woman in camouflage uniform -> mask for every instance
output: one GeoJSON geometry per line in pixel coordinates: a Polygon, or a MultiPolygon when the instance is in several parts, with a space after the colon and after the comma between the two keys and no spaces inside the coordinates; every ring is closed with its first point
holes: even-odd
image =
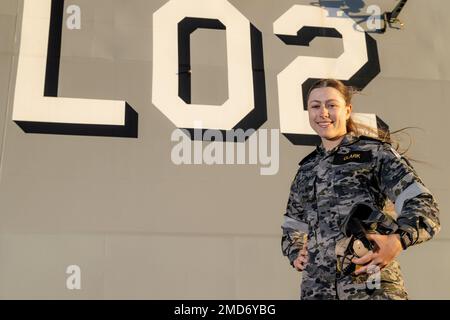
{"type": "Polygon", "coordinates": [[[358,135],[358,130],[351,118],[351,89],[338,80],[326,79],[315,83],[308,93],[308,110],[310,125],[321,138],[322,142],[314,151],[303,159],[292,184],[283,226],[282,251],[295,269],[302,272],[301,299],[408,299],[398,262],[394,259],[408,247],[431,239],[440,229],[438,205],[407,159],[401,156],[391,145],[389,141],[358,135]],[[368,233],[367,237],[375,246],[373,250],[351,261],[357,265],[356,272],[343,276],[338,273],[336,245],[345,240],[345,236],[341,231],[342,222],[356,203],[368,203],[382,212],[388,200],[395,205],[398,230],[388,235],[368,233]],[[379,271],[371,274],[371,270],[379,271]]]}

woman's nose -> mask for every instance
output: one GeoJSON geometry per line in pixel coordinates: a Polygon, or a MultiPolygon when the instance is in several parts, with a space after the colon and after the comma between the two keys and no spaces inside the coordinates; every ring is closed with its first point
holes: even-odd
{"type": "Polygon", "coordinates": [[[328,109],[322,104],[320,108],[319,113],[320,116],[324,117],[328,116],[328,109]]]}

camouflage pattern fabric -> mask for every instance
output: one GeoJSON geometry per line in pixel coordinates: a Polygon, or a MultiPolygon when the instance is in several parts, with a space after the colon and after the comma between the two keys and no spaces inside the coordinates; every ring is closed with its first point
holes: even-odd
{"type": "Polygon", "coordinates": [[[345,237],[340,231],[340,225],[355,203],[371,203],[382,212],[387,199],[395,204],[397,223],[413,235],[413,245],[429,240],[440,231],[439,211],[438,206],[429,190],[425,186],[409,162],[401,156],[388,144],[376,139],[363,136],[358,137],[348,132],[337,147],[327,152],[321,145],[300,162],[300,167],[292,183],[284,222],[282,226],[283,231],[281,244],[283,255],[287,256],[292,266],[307,237],[308,262],[302,276],[301,299],[407,299],[400,267],[397,261],[393,261],[375,275],[349,276],[342,278],[337,277],[336,243],[345,237]],[[378,288],[374,289],[370,285],[373,276],[380,280],[378,288]]]}

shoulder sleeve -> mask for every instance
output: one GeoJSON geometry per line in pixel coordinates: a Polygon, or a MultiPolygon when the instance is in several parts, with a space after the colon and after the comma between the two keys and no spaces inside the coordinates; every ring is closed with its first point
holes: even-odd
{"type": "Polygon", "coordinates": [[[384,143],[380,145],[378,154],[377,173],[380,185],[380,189],[395,205],[395,210],[398,216],[397,221],[400,229],[407,231],[411,236],[411,245],[420,243],[429,240],[440,231],[439,210],[432,194],[426,187],[408,160],[400,155],[391,145],[384,143]]]}
{"type": "Polygon", "coordinates": [[[282,254],[288,258],[292,266],[294,261],[297,257],[299,252],[303,247],[308,233],[308,224],[305,219],[303,206],[301,202],[301,195],[298,186],[298,179],[301,173],[301,169],[300,167],[291,185],[286,211],[284,215],[284,221],[281,227],[283,232],[281,242],[282,254]]]}
{"type": "Polygon", "coordinates": [[[361,140],[369,141],[373,141],[379,143],[383,143],[383,141],[379,138],[363,135],[360,135],[359,138],[361,140]]]}
{"type": "Polygon", "coordinates": [[[317,152],[317,150],[314,150],[306,156],[299,162],[299,166],[302,166],[303,165],[310,160],[316,156],[317,152]]]}

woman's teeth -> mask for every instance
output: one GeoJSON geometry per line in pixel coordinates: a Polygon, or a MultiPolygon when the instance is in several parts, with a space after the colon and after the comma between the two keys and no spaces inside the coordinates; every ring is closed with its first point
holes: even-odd
{"type": "Polygon", "coordinates": [[[324,122],[322,123],[318,123],[319,126],[323,128],[326,128],[331,125],[331,122],[324,122]]]}

